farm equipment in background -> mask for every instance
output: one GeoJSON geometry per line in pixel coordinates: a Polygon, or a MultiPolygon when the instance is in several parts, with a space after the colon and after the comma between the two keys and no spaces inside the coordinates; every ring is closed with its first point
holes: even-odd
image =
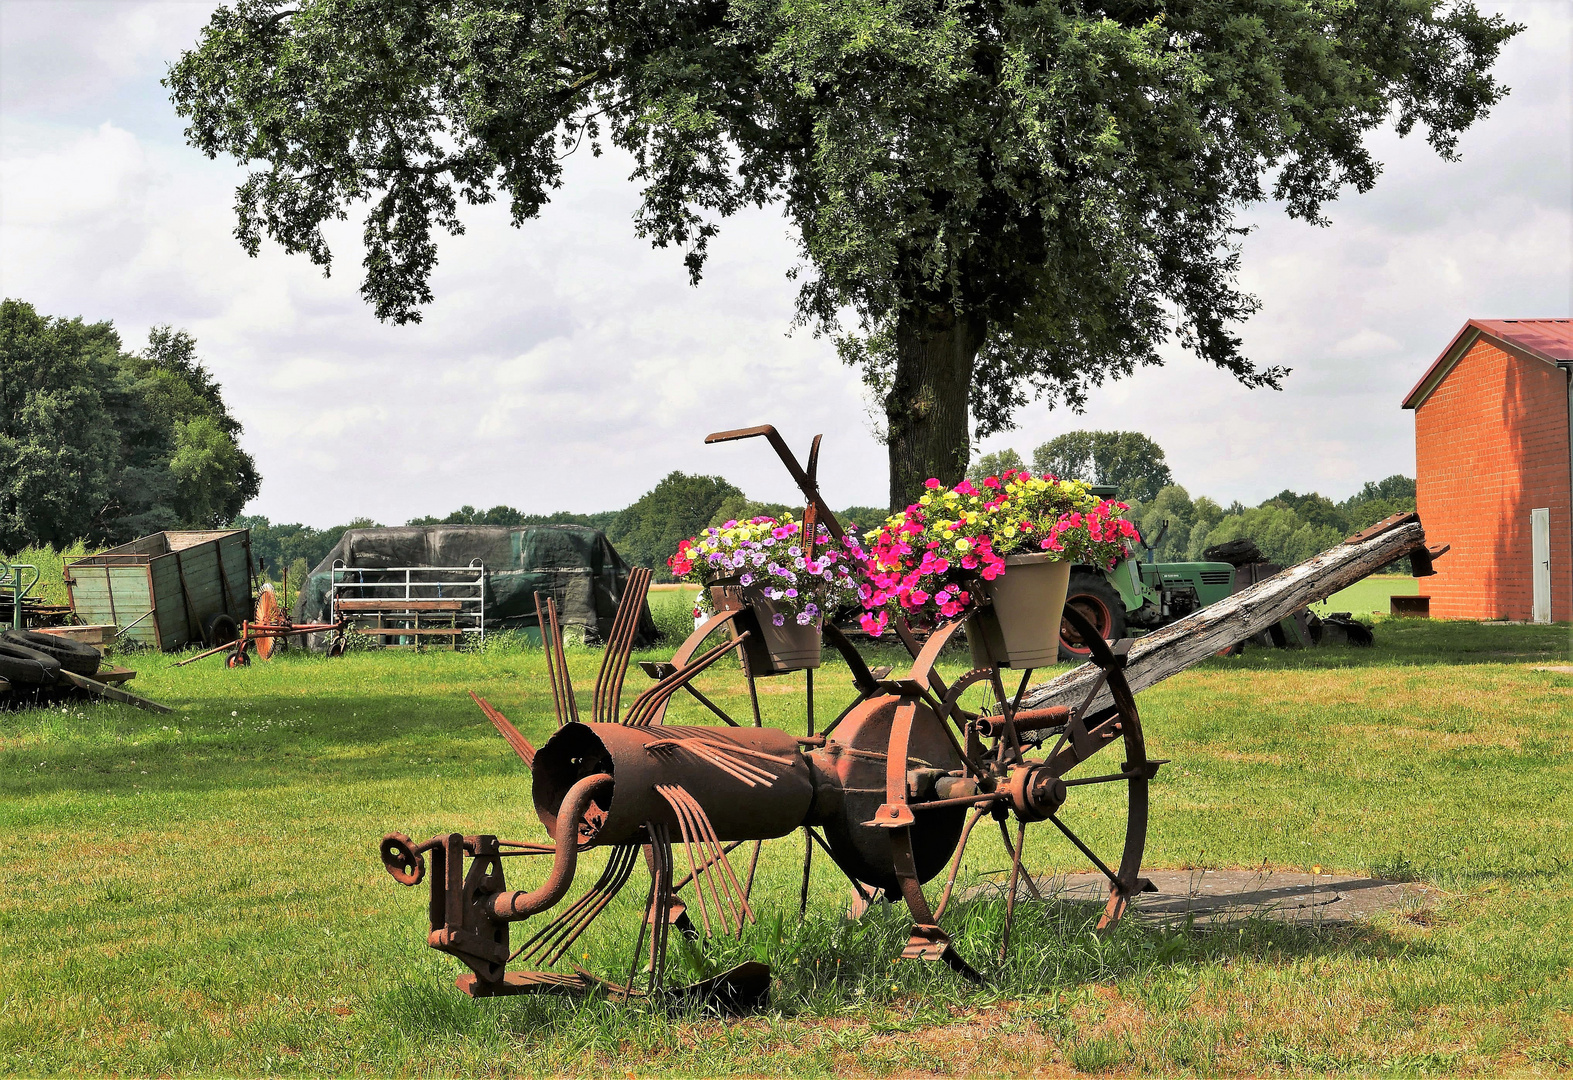
{"type": "MultiPolygon", "coordinates": [[[[1007,955],[1020,886],[1037,893],[1023,856],[1028,825],[1051,824],[1110,884],[1100,930],[1112,925],[1151,883],[1141,876],[1152,779],[1166,762],[1149,755],[1134,694],[1414,551],[1424,552],[1424,532],[1413,514],[1395,517],[1310,560],[1138,638],[1107,642],[1073,607],[1064,616],[1088,644],[1092,661],[1032,689],[1031,672],[988,661],[947,681],[939,672],[939,655],[965,622],[951,619],[920,643],[898,619],[897,633],[914,661],[905,675],[869,666],[847,636],[827,621],[822,640],[848,664],[856,694],[823,726],[815,710],[814,657],[786,665],[761,645],[765,626],[736,584],[712,584],[715,613],[665,662],[639,665],[653,682],[625,706],[622,691],[650,573],[636,569],[622,598],[584,718],[572,684],[554,599],[545,599],[540,623],[558,729],[539,751],[488,701],[474,700],[532,774],[534,808],[550,839],[544,843],[450,832],[419,842],[392,831],[378,845],[384,869],[401,885],[429,884],[428,944],[467,966],[457,985],[474,998],[519,994],[604,992],[621,1001],[660,992],[746,1010],[767,998],[771,970],[756,960],[684,988],[664,984],[671,928],[694,943],[703,935],[740,934],[755,917],[750,900],[763,842],[799,836],[804,865],[798,907],[804,911],[816,848],[847,877],[862,903],[905,902],[913,921],[901,959],[940,962],[974,982],[1007,955]],[[986,964],[962,956],[944,925],[967,844],[984,817],[994,818],[1011,859],[998,951],[986,964]],[[570,950],[643,865],[651,877],[640,915],[628,929],[632,948],[598,976],[573,963],[570,950]],[[735,717],[696,682],[718,660],[735,651],[741,662],[751,715],[735,717]],[[798,735],[764,712],[784,695],[760,692],[759,680],[797,672],[804,676],[806,709],[798,735]],[[1087,821],[1114,814],[1118,854],[1106,862],[1085,838],[1087,821]],[[593,886],[566,905],[583,852],[609,853],[593,886]],[[509,888],[504,869],[540,857],[551,865],[529,891],[509,888]],[[668,722],[669,705],[686,693],[707,723],[668,722]],[[515,946],[512,924],[551,912],[545,923],[515,946]],[[746,869],[727,857],[741,848],[747,853],[746,869]],[[507,970],[517,960],[544,970],[507,970]]],[[[816,488],[817,436],[804,469],[773,426],[713,434],[705,442],[767,437],[806,497],[804,534],[812,539],[818,521],[838,540],[842,531],[816,488]]]]}
{"type": "MultiPolygon", "coordinates": [[[[254,651],[259,659],[267,660],[287,646],[288,638],[313,634],[330,634],[331,638],[327,651],[329,656],[342,656],[345,650],[346,633],[350,626],[350,619],[346,617],[331,623],[312,623],[294,624],[287,612],[279,602],[271,582],[265,582],[258,593],[254,619],[242,620],[233,639],[223,642],[175,664],[178,668],[212,655],[227,652],[226,667],[233,668],[248,666],[251,662],[250,653],[254,651]]],[[[287,571],[284,584],[287,589],[287,571]]]]}
{"type": "Polygon", "coordinates": [[[83,623],[113,625],[123,640],[174,652],[192,644],[214,646],[235,640],[240,625],[253,611],[254,579],[249,530],[163,531],[66,563],[64,578],[74,615],[83,623]]]}
{"type": "MultiPolygon", "coordinates": [[[[1267,561],[1253,540],[1244,537],[1207,548],[1203,561],[1153,562],[1153,551],[1162,541],[1169,524],[1165,523],[1156,536],[1142,541],[1147,561],[1135,552],[1108,570],[1081,564],[1072,570],[1066,602],[1106,640],[1150,632],[1171,624],[1283,572],[1283,567],[1267,561]]],[[[1293,648],[1314,646],[1324,641],[1323,621],[1303,607],[1248,639],[1264,647],[1293,648]]],[[[1371,631],[1342,612],[1328,618],[1332,632],[1325,635],[1326,640],[1359,645],[1371,645],[1371,631]]],[[[1089,647],[1068,621],[1061,629],[1060,660],[1076,662],[1089,659],[1089,647]]],[[[1416,577],[1433,574],[1429,561],[1416,558],[1413,569],[1416,577]]],[[[1093,487],[1093,494],[1112,499],[1117,491],[1111,487],[1093,487]]],[[[1239,653],[1246,641],[1231,644],[1230,653],[1239,653]]]]}

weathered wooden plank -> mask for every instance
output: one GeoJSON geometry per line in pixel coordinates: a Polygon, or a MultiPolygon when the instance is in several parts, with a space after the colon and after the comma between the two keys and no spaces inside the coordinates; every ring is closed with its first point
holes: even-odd
{"type": "Polygon", "coordinates": [[[195,547],[220,541],[228,537],[239,535],[240,531],[236,530],[181,530],[164,533],[168,544],[168,550],[184,552],[195,547]]]}
{"type": "Polygon", "coordinates": [[[462,628],[432,627],[411,628],[364,626],[352,626],[351,629],[360,634],[371,637],[394,636],[435,636],[440,635],[459,636],[468,632],[462,628]]]}
{"type": "Polygon", "coordinates": [[[464,601],[443,599],[345,599],[337,601],[338,610],[345,612],[373,612],[384,613],[450,611],[455,612],[463,610],[464,601]]]}
{"type": "Polygon", "coordinates": [[[59,677],[88,692],[108,699],[132,705],[146,710],[164,714],[172,713],[174,710],[167,706],[142,698],[113,686],[68,671],[62,668],[59,672],[59,677]]]}
{"type": "MultiPolygon", "coordinates": [[[[1129,652],[1124,673],[1132,691],[1140,691],[1275,624],[1292,613],[1359,581],[1424,543],[1425,534],[1420,522],[1411,522],[1359,543],[1344,543],[1219,602],[1137,640],[1129,652]]],[[[1091,662],[1029,690],[1024,700],[1025,707],[1040,708],[1056,705],[1078,706],[1092,687],[1100,672],[1091,662]]],[[[1112,704],[1106,689],[1092,702],[1094,711],[1112,704]]]]}
{"type": "Polygon", "coordinates": [[[151,574],[155,599],[155,614],[152,618],[157,621],[157,637],[162,648],[167,651],[179,648],[190,641],[200,639],[200,631],[193,633],[190,626],[176,565],[172,557],[166,556],[151,562],[151,574]]]}

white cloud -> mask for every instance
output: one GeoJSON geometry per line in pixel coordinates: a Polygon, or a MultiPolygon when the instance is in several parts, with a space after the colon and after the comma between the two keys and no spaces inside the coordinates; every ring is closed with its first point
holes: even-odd
{"type": "MultiPolygon", "coordinates": [[[[169,322],[193,331],[241,420],[266,481],[252,511],[326,526],[362,513],[390,523],[467,504],[589,511],[623,506],[672,469],[724,474],[761,499],[795,496],[773,454],[760,442],[702,446],[708,431],[774,421],[802,453],[814,432],[825,432],[822,479],[832,504],[883,502],[884,452],[870,435],[863,386],[826,343],[802,332],[789,338],[796,252],[777,211],[752,211],[724,224],[704,284],[691,289],[676,252],[654,251],[632,236],[633,191],[626,157],[578,155],[543,218],[515,231],[501,206],[469,210],[466,235],[444,241],[427,320],[415,328],[379,325],[359,297],[358,225],[346,222],[330,231],[338,261],[332,277],[270,245],[250,260],[233,239],[234,163],[208,161],[187,146],[157,78],[205,20],[211,4],[0,0],[0,289],[54,314],[113,319],[133,347],[151,325],[169,322]]],[[[1411,417],[1397,403],[1466,317],[1565,314],[1573,308],[1573,233],[1569,7],[1538,3],[1508,9],[1532,28],[1509,45],[1499,68],[1515,94],[1462,140],[1463,161],[1443,164],[1419,139],[1377,138],[1385,173],[1373,193],[1336,202],[1329,229],[1289,221],[1276,206],[1252,210],[1242,280],[1264,303],[1242,334],[1256,362],[1294,367],[1281,392],[1243,390],[1224,374],[1186,356],[1095,393],[1085,417],[1030,406],[1019,430],[988,440],[983,449],[1030,448],[1071,427],[1135,428],[1156,437],[1191,492],[1255,502],[1287,486],[1345,496],[1366,480],[1413,468],[1411,417]]]]}

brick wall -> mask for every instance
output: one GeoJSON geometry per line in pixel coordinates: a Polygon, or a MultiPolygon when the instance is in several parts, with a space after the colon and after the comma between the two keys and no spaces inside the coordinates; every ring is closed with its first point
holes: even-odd
{"type": "Polygon", "coordinates": [[[1553,619],[1559,621],[1573,619],[1573,534],[1570,530],[1570,480],[1567,379],[1563,371],[1542,361],[1515,357],[1483,338],[1477,340],[1416,411],[1417,507],[1430,544],[1449,543],[1452,551],[1437,563],[1437,576],[1420,579],[1420,593],[1431,597],[1432,617],[1529,620],[1532,603],[1530,509],[1546,507],[1550,509],[1553,619]]]}

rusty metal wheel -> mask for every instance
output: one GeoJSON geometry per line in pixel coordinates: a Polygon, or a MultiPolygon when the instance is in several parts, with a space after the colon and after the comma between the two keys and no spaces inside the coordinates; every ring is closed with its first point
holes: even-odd
{"type": "MultiPolygon", "coordinates": [[[[1091,660],[1101,669],[1112,703],[1096,710],[1085,706],[1073,715],[1048,753],[1048,771],[1063,787],[1064,804],[1048,817],[1071,844],[1110,881],[1110,897],[1098,929],[1106,929],[1122,916],[1131,897],[1154,887],[1139,875],[1147,835],[1150,781],[1164,761],[1148,759],[1138,708],[1123,673],[1125,640],[1112,648],[1077,610],[1067,608],[1065,618],[1090,646],[1091,660]],[[1118,840],[1120,851],[1117,867],[1112,867],[1071,824],[1078,820],[1078,804],[1095,814],[1100,812],[1114,816],[1113,828],[1101,830],[1118,840]],[[1106,803],[1100,807],[1097,798],[1104,797],[1106,803]]],[[[1089,695],[1088,706],[1099,696],[1089,695]]]]}

